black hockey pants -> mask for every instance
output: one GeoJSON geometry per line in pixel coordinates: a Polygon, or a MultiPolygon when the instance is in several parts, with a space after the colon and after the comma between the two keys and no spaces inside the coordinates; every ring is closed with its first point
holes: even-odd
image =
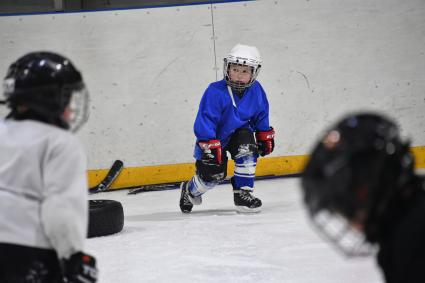
{"type": "Polygon", "coordinates": [[[56,252],[49,250],[29,247],[18,245],[0,243],[0,283],[59,283],[63,282],[58,258],[56,252]]]}

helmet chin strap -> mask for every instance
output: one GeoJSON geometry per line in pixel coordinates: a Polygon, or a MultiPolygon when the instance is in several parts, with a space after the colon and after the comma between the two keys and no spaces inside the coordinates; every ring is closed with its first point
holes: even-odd
{"type": "Polygon", "coordinates": [[[237,108],[235,101],[233,92],[230,86],[228,84],[227,89],[228,87],[228,92],[232,101],[232,105],[236,108],[237,108]]]}

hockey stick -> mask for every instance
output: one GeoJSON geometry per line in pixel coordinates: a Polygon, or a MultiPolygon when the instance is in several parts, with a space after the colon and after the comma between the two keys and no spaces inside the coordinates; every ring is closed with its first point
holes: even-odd
{"type": "MultiPolygon", "coordinates": [[[[178,189],[180,188],[180,186],[181,182],[175,182],[173,183],[167,183],[148,185],[144,185],[137,187],[135,187],[129,190],[128,195],[133,195],[146,192],[159,191],[178,189]]],[[[271,175],[259,176],[255,177],[255,180],[259,181],[260,180],[267,180],[281,178],[298,177],[301,175],[299,174],[290,174],[286,175],[271,175]]],[[[220,185],[224,184],[228,184],[230,183],[230,179],[224,179],[220,184],[220,185]]]]}
{"type": "Polygon", "coordinates": [[[118,176],[121,172],[123,170],[124,166],[123,162],[120,160],[115,160],[113,164],[104,179],[97,185],[89,189],[89,193],[91,194],[108,190],[114,181],[118,176]]]}

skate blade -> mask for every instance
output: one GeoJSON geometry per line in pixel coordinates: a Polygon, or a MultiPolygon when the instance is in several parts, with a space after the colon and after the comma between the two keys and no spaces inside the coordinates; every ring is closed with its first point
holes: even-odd
{"type": "Polygon", "coordinates": [[[254,208],[250,208],[243,206],[236,206],[236,211],[239,213],[249,214],[250,213],[260,213],[261,211],[261,207],[254,208]]]}

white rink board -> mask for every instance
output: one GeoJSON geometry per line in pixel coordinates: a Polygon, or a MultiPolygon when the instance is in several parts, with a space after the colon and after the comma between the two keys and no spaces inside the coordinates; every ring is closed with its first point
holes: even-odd
{"type": "Polygon", "coordinates": [[[208,83],[222,78],[222,59],[234,44],[238,42],[257,46],[262,54],[264,62],[259,78],[268,94],[271,105],[271,123],[277,131],[275,156],[307,154],[311,145],[323,128],[347,111],[378,110],[388,113],[399,121],[405,135],[412,137],[413,145],[425,145],[424,119],[425,91],[425,2],[421,0],[333,1],[266,1],[247,2],[99,12],[0,17],[0,75],[4,76],[7,66],[16,58],[27,52],[35,50],[52,50],[67,55],[82,71],[92,98],[90,121],[79,134],[88,151],[90,169],[107,168],[114,159],[122,159],[128,167],[191,162],[194,140],[192,128],[200,98],[208,83]]]}
{"type": "Polygon", "coordinates": [[[414,145],[424,145],[425,137],[424,127],[425,89],[425,1],[351,1],[347,0],[319,1],[287,1],[260,1],[245,3],[218,5],[214,11],[218,53],[223,54],[232,46],[235,37],[244,42],[252,42],[257,45],[263,56],[264,64],[260,79],[269,95],[271,106],[271,123],[275,126],[277,135],[276,152],[280,155],[306,154],[317,135],[327,125],[348,111],[375,110],[384,111],[397,119],[406,134],[414,135],[414,145]],[[237,29],[229,29],[230,26],[240,27],[237,29]]]}

